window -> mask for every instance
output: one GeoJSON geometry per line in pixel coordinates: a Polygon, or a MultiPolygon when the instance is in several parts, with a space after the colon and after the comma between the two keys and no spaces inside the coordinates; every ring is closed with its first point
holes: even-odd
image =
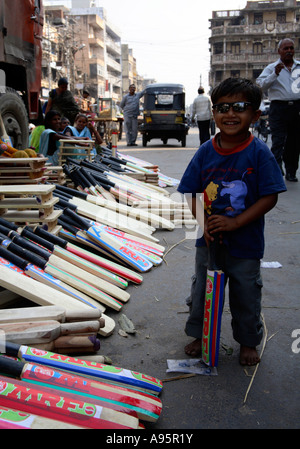
{"type": "Polygon", "coordinates": [[[258,25],[263,23],[263,14],[261,13],[254,13],[254,25],[258,25]]]}
{"type": "Polygon", "coordinates": [[[231,45],[231,53],[234,54],[239,54],[240,52],[240,42],[232,42],[231,45]]]}
{"type": "Polygon", "coordinates": [[[234,78],[239,78],[240,76],[240,70],[231,70],[231,77],[234,78]]]}
{"type": "Polygon", "coordinates": [[[222,54],[223,52],[223,43],[221,42],[217,42],[219,43],[215,43],[213,47],[213,54],[222,54]]]}
{"type": "Polygon", "coordinates": [[[262,54],[263,52],[263,46],[261,42],[255,42],[253,45],[253,54],[262,54]]]}
{"type": "Polygon", "coordinates": [[[284,12],[278,12],[277,15],[277,22],[280,23],[286,23],[286,13],[284,12]]]}

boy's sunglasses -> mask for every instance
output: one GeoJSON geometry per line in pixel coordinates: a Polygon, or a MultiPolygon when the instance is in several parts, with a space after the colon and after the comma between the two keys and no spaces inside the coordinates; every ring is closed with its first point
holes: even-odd
{"type": "Polygon", "coordinates": [[[240,101],[242,102],[224,103],[220,103],[213,105],[213,109],[214,109],[219,113],[226,113],[230,110],[231,106],[233,110],[235,112],[245,112],[248,107],[252,105],[250,102],[246,102],[240,101]]]}

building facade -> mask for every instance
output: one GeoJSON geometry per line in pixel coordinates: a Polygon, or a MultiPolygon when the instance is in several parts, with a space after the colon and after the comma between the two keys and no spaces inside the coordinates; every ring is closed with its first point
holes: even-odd
{"type": "Polygon", "coordinates": [[[278,59],[278,44],[281,39],[288,37],[295,41],[295,57],[300,60],[300,1],[292,0],[267,0],[265,1],[248,1],[245,8],[240,10],[234,10],[214,11],[210,20],[211,28],[211,36],[209,40],[211,56],[211,64],[209,78],[209,83],[212,88],[224,79],[231,77],[243,77],[255,80],[266,66],[278,59]]]}
{"type": "Polygon", "coordinates": [[[121,45],[121,35],[116,26],[108,20],[105,8],[99,6],[101,1],[79,0],[71,0],[63,7],[59,1],[54,2],[50,0],[45,2],[45,21],[43,45],[44,46],[43,77],[42,89],[44,93],[57,85],[57,81],[60,76],[66,76],[69,80],[70,88],[75,94],[81,92],[83,88],[87,89],[92,97],[97,98],[102,97],[113,98],[117,103],[121,100],[123,93],[128,91],[127,81],[132,79],[136,83],[139,78],[137,74],[136,63],[132,50],[125,45],[121,45]]]}

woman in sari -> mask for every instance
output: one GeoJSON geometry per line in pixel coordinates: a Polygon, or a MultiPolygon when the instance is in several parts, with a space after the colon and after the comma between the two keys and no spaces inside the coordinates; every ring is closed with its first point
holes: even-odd
{"type": "Polygon", "coordinates": [[[76,116],[79,112],[80,109],[75,100],[72,94],[68,89],[68,80],[65,78],[60,78],[58,82],[58,87],[50,91],[48,101],[47,107],[45,113],[46,115],[52,108],[61,114],[60,115],[68,118],[71,124],[73,124],[76,116]]]}

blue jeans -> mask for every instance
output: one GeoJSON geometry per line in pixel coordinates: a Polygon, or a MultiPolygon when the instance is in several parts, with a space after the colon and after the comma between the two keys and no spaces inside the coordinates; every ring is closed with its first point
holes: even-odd
{"type": "MultiPolygon", "coordinates": [[[[263,329],[260,315],[261,311],[261,297],[262,281],[260,271],[260,260],[252,259],[241,259],[230,256],[226,246],[222,244],[219,256],[220,266],[225,274],[225,283],[229,282],[229,304],[232,317],[232,321],[233,337],[239,344],[250,347],[256,347],[260,343],[263,336],[263,329]]],[[[203,322],[206,287],[206,277],[208,262],[208,251],[207,247],[200,247],[196,249],[195,274],[192,278],[191,294],[187,301],[187,303],[190,308],[190,314],[186,324],[185,331],[188,336],[201,339],[202,335],[203,322]]]]}

